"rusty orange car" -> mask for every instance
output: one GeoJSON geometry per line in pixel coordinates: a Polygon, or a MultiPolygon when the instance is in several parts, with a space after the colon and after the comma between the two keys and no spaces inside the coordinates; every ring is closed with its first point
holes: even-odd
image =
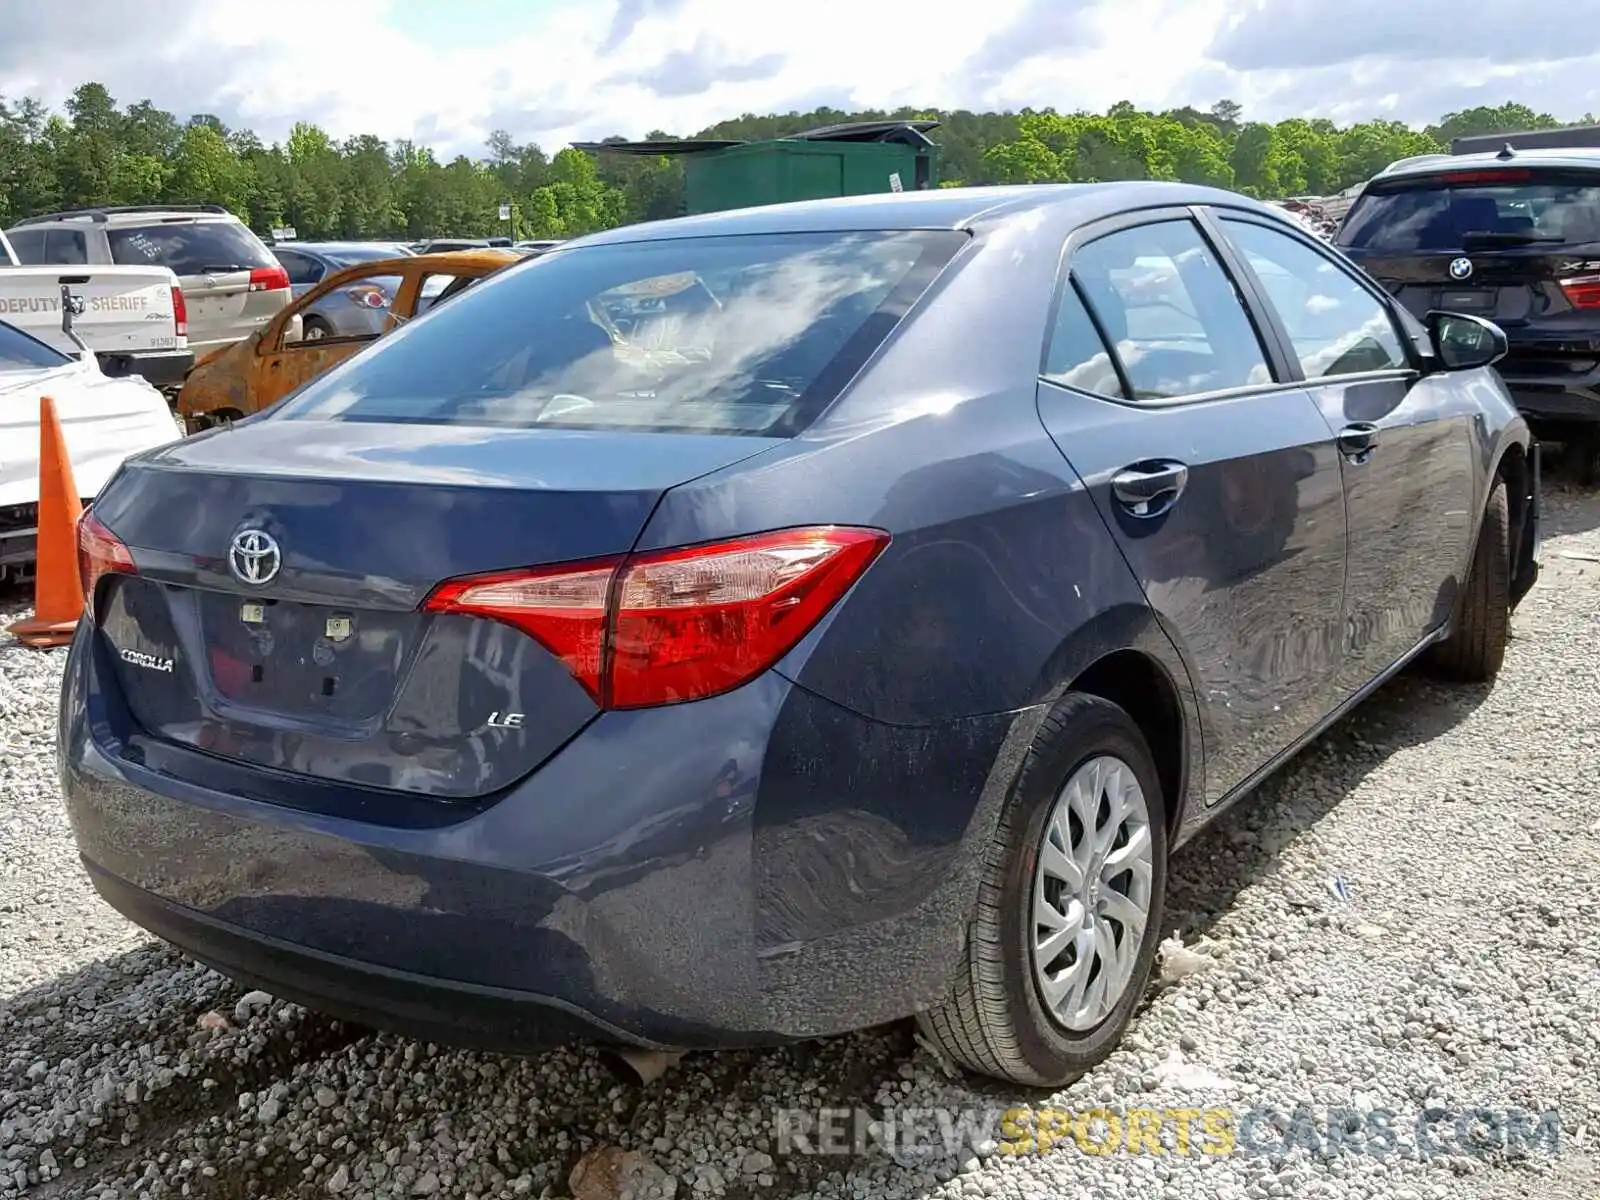
{"type": "Polygon", "coordinates": [[[478,280],[526,257],[521,251],[487,248],[365,261],[333,273],[291,303],[257,333],[203,357],[195,364],[179,391],[175,407],[191,432],[260,411],[404,322],[465,289],[478,280]],[[371,311],[371,319],[337,328],[322,316],[330,301],[371,311]]]}

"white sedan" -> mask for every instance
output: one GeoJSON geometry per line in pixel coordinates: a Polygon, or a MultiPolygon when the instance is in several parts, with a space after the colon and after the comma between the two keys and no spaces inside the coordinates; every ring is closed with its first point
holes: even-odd
{"type": "Polygon", "coordinates": [[[116,468],[131,454],[178,440],[183,431],[160,392],[140,377],[107,377],[92,356],[74,359],[0,321],[0,584],[30,578],[35,557],[36,512],[39,494],[40,396],[54,398],[78,491],[85,500],[95,497],[116,468]]]}

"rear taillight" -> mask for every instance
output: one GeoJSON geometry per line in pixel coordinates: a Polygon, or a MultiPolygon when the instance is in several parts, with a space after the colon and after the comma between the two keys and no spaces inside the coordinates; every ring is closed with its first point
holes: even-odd
{"type": "Polygon", "coordinates": [[[176,337],[187,338],[187,314],[185,297],[181,287],[174,285],[171,290],[176,337]]]}
{"type": "Polygon", "coordinates": [[[712,544],[546,569],[470,577],[441,584],[422,605],[425,611],[476,615],[504,622],[523,630],[564,661],[576,679],[602,707],[616,709],[648,707],[705,698],[738,688],[777,662],[823,617],[882,550],[890,538],[882,531],[828,526],[781,531],[712,544]]]}
{"type": "Polygon", "coordinates": [[[1568,302],[1575,310],[1591,310],[1600,309],[1600,274],[1589,274],[1559,280],[1560,286],[1568,302]]]}
{"type": "Polygon", "coordinates": [[[423,610],[441,613],[464,613],[498,619],[528,633],[566,664],[574,676],[597,701],[601,698],[602,658],[609,590],[617,568],[616,560],[579,566],[574,565],[543,571],[522,571],[471,577],[442,584],[424,601],[423,610]]]}
{"type": "Polygon", "coordinates": [[[80,518],[77,531],[80,575],[84,591],[86,612],[93,614],[96,585],[103,576],[113,573],[132,575],[138,573],[128,547],[98,519],[90,507],[80,518]]]}
{"type": "Polygon", "coordinates": [[[358,285],[345,290],[346,296],[359,306],[375,309],[382,309],[387,308],[390,302],[390,298],[383,288],[373,285],[358,285]]]}
{"type": "Polygon", "coordinates": [[[252,270],[249,279],[249,290],[253,292],[289,289],[290,283],[286,270],[280,264],[275,266],[259,267],[252,270]]]}

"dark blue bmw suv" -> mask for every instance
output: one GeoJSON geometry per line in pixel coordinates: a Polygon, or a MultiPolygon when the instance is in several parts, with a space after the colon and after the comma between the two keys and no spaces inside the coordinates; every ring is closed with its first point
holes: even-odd
{"type": "Polygon", "coordinates": [[[1497,368],[1536,436],[1567,442],[1577,450],[1581,474],[1587,483],[1600,483],[1600,127],[1509,136],[1491,149],[1478,149],[1487,138],[1467,139],[1453,155],[1424,156],[1398,163],[1367,184],[1336,234],[1337,244],[1416,316],[1443,309],[1493,320],[1508,336],[1508,352],[1497,368]]]}
{"type": "Polygon", "coordinates": [[[232,977],[337,1016],[457,1044],[518,1049],[576,1036],[668,1049],[810,1038],[915,1015],[950,1055],[974,1070],[1033,1085],[1070,1080],[1110,1051],[1144,989],[1158,935],[1171,852],[1389,677],[1419,657],[1449,678],[1490,680],[1502,663],[1511,611],[1537,572],[1538,453],[1491,365],[1505,349],[1499,329],[1468,313],[1414,318],[1350,263],[1271,209],[1234,194],[1170,183],[929,191],[781,206],[636,226],[572,242],[498,275],[361,352],[260,415],[130,459],[83,518],[79,543],[88,610],[69,653],[61,710],[61,782],[84,864],[103,897],[133,920],[232,977]]]}

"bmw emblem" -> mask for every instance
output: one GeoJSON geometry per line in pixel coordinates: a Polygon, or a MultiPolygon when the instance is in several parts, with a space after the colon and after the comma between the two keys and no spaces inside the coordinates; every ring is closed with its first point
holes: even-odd
{"type": "Polygon", "coordinates": [[[236,578],[247,584],[260,586],[270,582],[278,573],[281,567],[281,552],[278,543],[270,534],[258,529],[244,529],[235,534],[231,541],[228,558],[229,567],[236,578]]]}
{"type": "Polygon", "coordinates": [[[1465,280],[1471,276],[1474,269],[1472,261],[1465,257],[1458,257],[1450,262],[1448,269],[1451,278],[1458,281],[1465,280]]]}

